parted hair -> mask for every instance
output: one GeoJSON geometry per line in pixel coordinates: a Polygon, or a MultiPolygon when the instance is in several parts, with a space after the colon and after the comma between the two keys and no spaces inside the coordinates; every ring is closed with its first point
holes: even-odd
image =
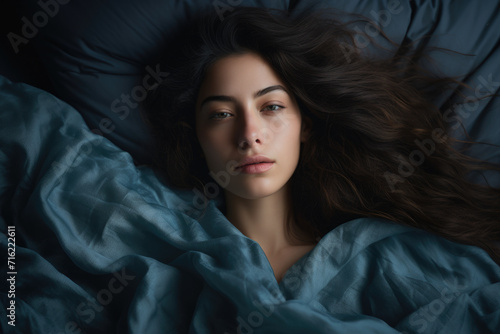
{"type": "Polygon", "coordinates": [[[436,96],[448,90],[467,87],[454,79],[431,75],[418,64],[427,52],[409,45],[394,45],[382,50],[388,56],[380,57],[370,56],[356,45],[352,25],[364,21],[355,17],[349,22],[337,20],[332,13],[307,13],[293,17],[284,12],[259,8],[236,8],[222,19],[214,13],[202,17],[179,38],[173,57],[167,58],[170,75],[149,95],[145,105],[145,116],[155,138],[157,153],[156,167],[163,172],[171,186],[203,190],[204,185],[211,180],[195,132],[195,101],[207,68],[217,60],[230,55],[254,52],[263,57],[286,84],[298,103],[303,116],[311,120],[310,136],[302,146],[298,166],[290,181],[293,223],[289,230],[299,239],[312,240],[322,236],[337,226],[351,219],[361,217],[378,217],[426,230],[455,241],[484,247],[496,261],[500,264],[500,190],[487,185],[470,182],[471,173],[487,170],[499,171],[499,167],[469,157],[464,150],[475,143],[453,138],[449,133],[450,122],[446,121],[441,110],[432,103],[436,96]]]}

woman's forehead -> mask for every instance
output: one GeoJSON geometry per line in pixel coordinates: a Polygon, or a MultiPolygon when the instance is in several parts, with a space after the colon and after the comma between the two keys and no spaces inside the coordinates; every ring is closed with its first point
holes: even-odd
{"type": "Polygon", "coordinates": [[[206,75],[202,83],[198,96],[198,102],[210,95],[228,95],[232,96],[239,95],[243,93],[252,95],[261,90],[271,86],[279,85],[286,87],[285,83],[281,79],[268,63],[261,57],[257,54],[253,53],[244,53],[246,54],[231,55],[218,60],[208,68],[206,75]]]}
{"type": "Polygon", "coordinates": [[[261,57],[254,53],[247,53],[240,55],[234,55],[222,58],[218,60],[209,68],[205,77],[203,83],[207,83],[206,87],[214,89],[221,88],[227,91],[239,88],[246,88],[263,89],[262,85],[276,85],[278,84],[285,85],[270,65],[261,57]]]}

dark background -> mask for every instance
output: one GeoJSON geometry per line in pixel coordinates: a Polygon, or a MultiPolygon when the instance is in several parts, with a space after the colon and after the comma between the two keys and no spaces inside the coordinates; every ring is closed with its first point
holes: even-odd
{"type": "MultiPolygon", "coordinates": [[[[9,32],[13,32],[21,36],[22,20],[14,1],[10,0],[3,0],[0,6],[0,74],[15,82],[23,82],[53,92],[47,73],[36,54],[32,43],[22,44],[18,53],[16,54],[7,36],[9,32]]],[[[38,35],[33,38],[34,39],[38,38],[38,35]]]]}

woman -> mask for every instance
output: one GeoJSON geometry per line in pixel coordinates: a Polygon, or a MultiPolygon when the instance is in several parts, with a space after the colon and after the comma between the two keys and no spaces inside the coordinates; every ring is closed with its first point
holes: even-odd
{"type": "Polygon", "coordinates": [[[213,179],[224,189],[224,214],[241,232],[258,242],[268,257],[278,282],[290,266],[310,250],[320,238],[340,224],[357,217],[379,217],[420,228],[459,242],[483,247],[499,263],[500,217],[500,190],[472,183],[467,179],[471,172],[499,168],[469,158],[455,148],[457,141],[446,134],[450,124],[431,103],[433,95],[458,83],[453,80],[429,77],[416,65],[422,52],[408,53],[410,46],[400,46],[390,58],[378,60],[363,57],[360,50],[355,51],[354,36],[346,24],[339,23],[327,15],[306,15],[295,18],[263,9],[237,8],[222,21],[215,15],[204,18],[183,40],[188,41],[177,59],[169,59],[171,76],[158,87],[149,102],[147,117],[156,137],[159,150],[159,165],[173,186],[203,189],[213,179]]]}

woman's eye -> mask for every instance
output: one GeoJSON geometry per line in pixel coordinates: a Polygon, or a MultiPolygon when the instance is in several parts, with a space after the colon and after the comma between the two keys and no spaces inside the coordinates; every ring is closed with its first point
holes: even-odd
{"type": "Polygon", "coordinates": [[[279,105],[273,104],[271,105],[266,106],[263,110],[266,111],[279,111],[285,107],[279,105]]]}
{"type": "Polygon", "coordinates": [[[227,112],[217,112],[219,113],[215,113],[210,116],[210,119],[217,119],[215,120],[223,119],[227,118],[231,116],[231,114],[227,112]]]}

